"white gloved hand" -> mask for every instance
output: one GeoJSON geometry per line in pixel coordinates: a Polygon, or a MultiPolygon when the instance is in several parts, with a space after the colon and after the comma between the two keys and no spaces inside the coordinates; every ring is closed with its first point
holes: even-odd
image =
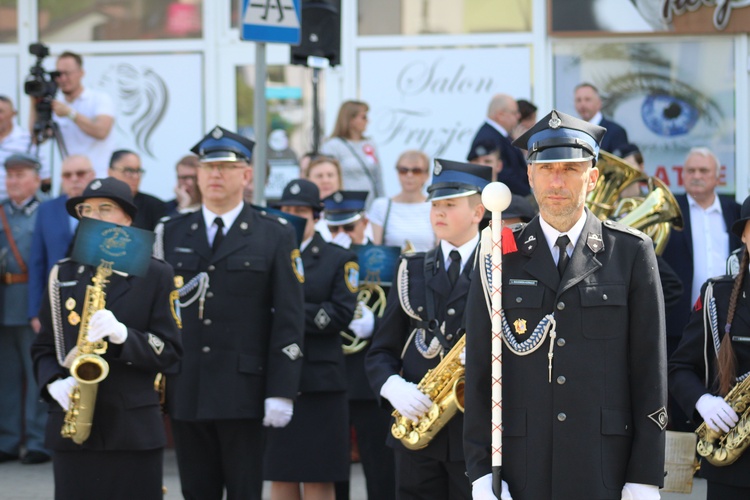
{"type": "Polygon", "coordinates": [[[349,324],[349,328],[355,336],[361,339],[367,339],[371,337],[374,331],[375,319],[373,312],[362,302],[359,302],[357,307],[361,312],[361,317],[357,319],[353,319],[349,324]]]}
{"type": "Polygon", "coordinates": [[[75,386],[77,385],[77,381],[71,376],[63,379],[58,379],[52,382],[47,385],[47,390],[51,397],[61,406],[63,410],[67,411],[70,406],[70,394],[75,386]]]}
{"type": "Polygon", "coordinates": [[[336,236],[332,238],[332,242],[344,248],[350,249],[352,242],[351,237],[345,232],[339,231],[336,236]]]}
{"type": "Polygon", "coordinates": [[[464,347],[461,351],[459,355],[459,359],[462,366],[465,366],[466,362],[466,347],[464,347]]]}
{"type": "MultiPolygon", "coordinates": [[[[492,489],[492,474],[488,474],[481,477],[472,483],[472,500],[498,500],[492,489]]],[[[500,500],[512,500],[509,490],[508,485],[505,481],[502,481],[502,490],[500,500]]]]}
{"type": "Polygon", "coordinates": [[[88,340],[92,342],[100,340],[107,336],[109,337],[109,341],[115,344],[120,344],[124,343],[128,335],[127,327],[122,323],[117,320],[112,312],[106,309],[102,309],[93,314],[89,322],[88,340]]]}
{"type": "Polygon", "coordinates": [[[654,485],[635,483],[625,483],[621,495],[621,500],[659,500],[660,498],[659,487],[654,485]]]}
{"type": "Polygon", "coordinates": [[[398,375],[392,375],[386,381],[381,388],[380,395],[388,399],[392,406],[405,417],[417,422],[421,416],[427,413],[431,406],[432,402],[429,397],[420,391],[414,383],[408,382],[398,375]]]}
{"type": "Polygon", "coordinates": [[[278,397],[265,398],[265,413],[263,421],[263,425],[267,427],[272,427],[281,428],[286,426],[290,421],[293,415],[293,403],[291,399],[278,397]]]}
{"type": "Polygon", "coordinates": [[[700,397],[695,406],[697,410],[709,428],[718,432],[719,430],[726,432],[737,423],[739,419],[736,413],[726,402],[723,398],[706,393],[700,397]]]}

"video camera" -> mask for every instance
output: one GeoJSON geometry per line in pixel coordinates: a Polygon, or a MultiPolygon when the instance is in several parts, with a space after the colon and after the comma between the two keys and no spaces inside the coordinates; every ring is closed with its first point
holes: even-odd
{"type": "Polygon", "coordinates": [[[27,78],[24,85],[24,92],[28,95],[32,97],[53,99],[58,90],[58,86],[55,80],[60,74],[58,71],[47,72],[42,65],[43,59],[49,55],[49,51],[48,47],[41,43],[34,43],[29,46],[29,53],[37,57],[35,65],[31,67],[29,76],[27,78]]]}

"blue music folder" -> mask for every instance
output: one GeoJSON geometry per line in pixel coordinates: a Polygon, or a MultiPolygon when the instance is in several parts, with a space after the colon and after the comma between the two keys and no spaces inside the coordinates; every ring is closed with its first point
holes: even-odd
{"type": "Polygon", "coordinates": [[[357,253],[360,271],[360,283],[375,283],[384,286],[391,286],[395,276],[401,252],[401,248],[396,246],[391,246],[368,244],[370,245],[351,245],[351,250],[357,253]]]}
{"type": "Polygon", "coordinates": [[[142,277],[147,276],[154,240],[154,233],[143,229],[119,225],[85,217],[80,220],[71,258],[75,261],[85,265],[98,266],[104,261],[109,262],[114,270],[142,277]]]}

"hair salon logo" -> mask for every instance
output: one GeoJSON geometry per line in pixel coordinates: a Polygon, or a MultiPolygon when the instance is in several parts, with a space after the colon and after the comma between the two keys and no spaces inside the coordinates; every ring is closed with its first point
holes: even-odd
{"type": "Polygon", "coordinates": [[[720,31],[726,28],[730,20],[732,10],[750,6],[750,0],[663,0],[661,15],[662,19],[667,23],[671,23],[674,16],[679,16],[689,12],[694,12],[703,7],[715,6],[713,21],[715,28],[720,31]]]}

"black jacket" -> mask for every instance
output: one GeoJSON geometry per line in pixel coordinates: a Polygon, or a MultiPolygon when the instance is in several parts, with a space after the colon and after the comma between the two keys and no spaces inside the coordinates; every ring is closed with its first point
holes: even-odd
{"type": "Polygon", "coordinates": [[[74,318],[83,316],[83,308],[86,289],[95,273],[95,268],[66,259],[58,263],[59,301],[51,305],[49,293],[45,293],[40,314],[41,329],[32,346],[35,373],[42,397],[50,403],[50,412],[47,424],[45,445],[50,449],[64,451],[80,449],[99,450],[145,450],[163,447],[166,441],[158,394],[154,388],[155,375],[176,363],[182,352],[181,339],[170,300],[170,292],[174,291],[173,274],[169,265],[156,259],[151,259],[147,278],[112,273],[105,288],[106,308],[128,327],[127,341],[120,345],[109,342],[107,352],[102,356],[109,363],[109,374],[99,385],[90,438],[80,446],[60,435],[65,412],[48,394],[46,386],[55,379],[69,377],[69,370],[57,363],[53,330],[53,310],[60,314],[64,341],[64,357],[76,344],[80,330],[74,318]]]}
{"type": "Polygon", "coordinates": [[[269,397],[295,398],[299,388],[304,329],[304,308],[302,284],[295,263],[300,259],[293,230],[280,219],[264,215],[246,204],[226,234],[216,254],[212,255],[201,209],[164,222],[163,247],[165,258],[186,284],[200,272],[206,272],[210,281],[201,318],[199,299],[181,310],[183,326],[184,356],[176,370],[167,379],[167,405],[172,418],[180,420],[201,420],[263,418],[264,400],[269,397]]]}
{"type": "Polygon", "coordinates": [[[512,145],[510,139],[504,136],[496,129],[487,123],[484,123],[477,132],[473,140],[470,151],[474,150],[477,143],[484,141],[490,141],[498,146],[500,150],[503,167],[501,171],[497,176],[497,180],[506,184],[512,193],[524,196],[530,195],[531,191],[528,179],[526,160],[521,150],[512,145]]]}

